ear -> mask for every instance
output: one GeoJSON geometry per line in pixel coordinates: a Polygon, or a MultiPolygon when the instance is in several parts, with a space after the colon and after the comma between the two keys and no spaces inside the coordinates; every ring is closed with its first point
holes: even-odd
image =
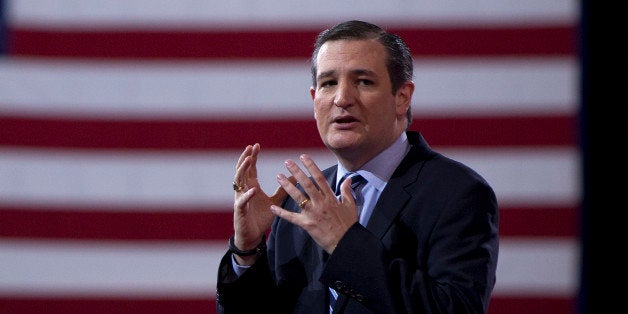
{"type": "Polygon", "coordinates": [[[312,87],[314,86],[310,87],[310,93],[312,100],[314,100],[316,91],[314,87],[312,87]]]}
{"type": "Polygon", "coordinates": [[[405,117],[408,109],[411,104],[412,97],[414,90],[414,81],[406,81],[397,91],[395,95],[396,103],[396,112],[398,116],[405,117]]]}

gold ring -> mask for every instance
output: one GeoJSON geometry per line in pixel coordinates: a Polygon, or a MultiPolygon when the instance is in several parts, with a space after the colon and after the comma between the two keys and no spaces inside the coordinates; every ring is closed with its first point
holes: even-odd
{"type": "Polygon", "coordinates": [[[307,199],[306,197],[305,199],[301,201],[298,205],[301,209],[304,209],[304,207],[309,201],[308,197],[307,199]]]}
{"type": "Polygon", "coordinates": [[[244,188],[244,187],[239,185],[234,181],[232,186],[234,191],[239,192],[241,192],[244,188]]]}

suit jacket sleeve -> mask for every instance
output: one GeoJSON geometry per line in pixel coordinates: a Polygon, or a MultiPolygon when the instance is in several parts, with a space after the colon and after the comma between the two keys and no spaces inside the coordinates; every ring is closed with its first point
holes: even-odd
{"type": "Polygon", "coordinates": [[[235,273],[232,266],[231,259],[231,252],[227,252],[223,257],[219,265],[218,274],[216,298],[218,313],[255,313],[262,309],[273,309],[273,298],[275,287],[268,265],[266,252],[262,253],[258,261],[239,277],[235,273]]]}

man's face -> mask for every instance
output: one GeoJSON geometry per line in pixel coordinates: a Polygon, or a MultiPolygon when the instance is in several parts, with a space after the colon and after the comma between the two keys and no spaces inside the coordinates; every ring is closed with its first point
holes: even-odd
{"type": "Polygon", "coordinates": [[[386,66],[386,49],[375,40],[337,40],[326,42],[320,49],[317,58],[317,84],[310,91],[314,104],[315,117],[320,136],[326,146],[342,159],[347,159],[357,163],[358,167],[390,145],[405,129],[405,114],[409,104],[413,86],[405,86],[393,96],[389,75],[386,66]]]}

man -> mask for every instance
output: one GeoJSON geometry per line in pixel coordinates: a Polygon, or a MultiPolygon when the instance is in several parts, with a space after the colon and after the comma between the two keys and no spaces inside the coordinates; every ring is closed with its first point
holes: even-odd
{"type": "Polygon", "coordinates": [[[272,196],[267,195],[258,184],[256,163],[260,148],[259,144],[246,147],[238,161],[234,181],[234,235],[230,240],[229,251],[221,261],[218,272],[217,309],[219,313],[387,313],[486,313],[494,284],[498,252],[498,208],[494,192],[484,179],[468,167],[433,151],[418,132],[407,130],[411,122],[410,105],[414,89],[411,53],[401,39],[372,24],[359,21],[347,21],[319,34],[312,57],[313,85],[310,90],[319,134],[326,146],[338,158],[338,164],[322,171],[306,154],[299,156],[304,170],[293,160],[284,163],[291,176],[277,175],[280,186],[272,196]],[[345,173],[361,175],[341,182],[338,198],[334,190],[345,173]]]}

